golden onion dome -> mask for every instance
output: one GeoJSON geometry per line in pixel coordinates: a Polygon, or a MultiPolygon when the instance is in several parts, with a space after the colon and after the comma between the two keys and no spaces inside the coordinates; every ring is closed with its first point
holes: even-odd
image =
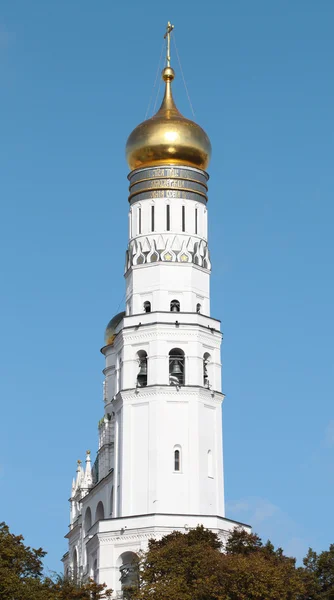
{"type": "Polygon", "coordinates": [[[174,70],[168,65],[162,72],[162,77],[166,85],[164,97],[160,108],[154,116],[138,125],[129,136],[126,146],[126,156],[128,164],[131,170],[139,168],[166,164],[190,166],[204,170],[208,167],[211,153],[211,146],[209,138],[203,129],[194,122],[182,116],[176,106],[172,95],[171,84],[175,76],[174,70]]]}
{"type": "Polygon", "coordinates": [[[105,345],[112,345],[115,339],[116,335],[116,329],[119,324],[125,316],[125,312],[120,312],[113,317],[108,324],[105,331],[105,345]]]}

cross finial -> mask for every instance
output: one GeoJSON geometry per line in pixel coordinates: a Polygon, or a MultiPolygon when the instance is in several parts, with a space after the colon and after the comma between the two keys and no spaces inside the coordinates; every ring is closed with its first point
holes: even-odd
{"type": "Polygon", "coordinates": [[[166,32],[164,36],[164,39],[167,39],[167,57],[166,55],[167,63],[167,67],[170,67],[170,42],[171,32],[172,32],[174,28],[174,24],[173,26],[169,20],[166,28],[166,32]]]}

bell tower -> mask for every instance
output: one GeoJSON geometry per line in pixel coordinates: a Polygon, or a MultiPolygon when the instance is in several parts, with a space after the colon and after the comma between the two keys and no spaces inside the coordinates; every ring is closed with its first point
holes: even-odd
{"type": "Polygon", "coordinates": [[[170,63],[170,37],[174,26],[168,23],[166,34],[166,66],[161,74],[165,84],[165,92],[161,107],[155,115],[135,128],[128,138],[126,152],[129,169],[129,236],[125,265],[126,299],[125,311],[112,318],[107,327],[102,352],[105,358],[104,415],[99,424],[99,446],[97,458],[91,469],[89,453],[85,470],[79,465],[72,488],[69,551],[64,558],[65,568],[82,577],[92,576],[99,582],[105,582],[119,594],[135,581],[138,552],[146,548],[149,538],[162,536],[174,530],[184,531],[201,524],[223,536],[237,524],[225,518],[223,476],[221,367],[220,350],[222,337],[219,321],[210,315],[210,285],[211,265],[208,244],[208,167],[211,151],[209,138],[200,126],[182,116],[174,103],[172,85],[175,75],[170,63]]]}

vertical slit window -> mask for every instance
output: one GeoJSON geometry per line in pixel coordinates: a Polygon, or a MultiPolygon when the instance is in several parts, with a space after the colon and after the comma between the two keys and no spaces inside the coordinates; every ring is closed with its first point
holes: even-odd
{"type": "Polygon", "coordinates": [[[195,208],[195,234],[199,233],[198,232],[198,210],[199,209],[195,208]]]}
{"type": "Polygon", "coordinates": [[[182,232],[185,232],[185,206],[182,206],[182,232]]]}
{"type": "Polygon", "coordinates": [[[138,211],[138,233],[141,234],[141,209],[139,206],[138,211]]]}
{"type": "Polygon", "coordinates": [[[180,472],[180,451],[181,450],[178,449],[174,450],[174,471],[180,472]]]}
{"type": "Polygon", "coordinates": [[[155,229],[155,225],[154,216],[155,218],[154,210],[154,206],[151,206],[151,230],[153,233],[155,229]]]}
{"type": "Polygon", "coordinates": [[[170,231],[170,205],[166,205],[166,230],[169,231],[170,231]]]}

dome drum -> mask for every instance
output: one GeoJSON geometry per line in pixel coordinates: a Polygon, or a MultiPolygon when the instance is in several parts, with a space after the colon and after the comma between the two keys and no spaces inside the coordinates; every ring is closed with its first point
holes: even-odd
{"type": "Polygon", "coordinates": [[[207,182],[209,177],[207,173],[201,170],[185,166],[179,167],[170,166],[139,169],[131,172],[128,177],[130,182],[129,192],[130,190],[129,200],[130,204],[146,199],[169,198],[179,198],[182,200],[193,200],[204,204],[208,201],[207,194],[208,189],[207,182]]]}

